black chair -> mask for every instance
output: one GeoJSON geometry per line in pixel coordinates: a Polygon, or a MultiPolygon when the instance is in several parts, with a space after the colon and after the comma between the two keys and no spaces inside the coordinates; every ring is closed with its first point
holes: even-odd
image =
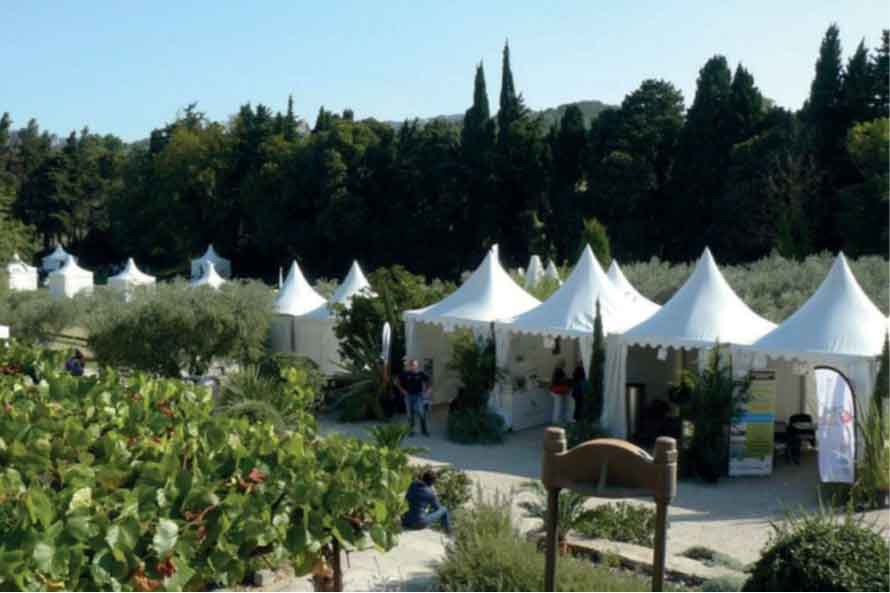
{"type": "Polygon", "coordinates": [[[809,442],[814,449],[816,445],[815,427],[812,418],[809,414],[794,414],[788,418],[788,447],[792,461],[796,464],[800,464],[801,447],[804,442],[809,442]]]}

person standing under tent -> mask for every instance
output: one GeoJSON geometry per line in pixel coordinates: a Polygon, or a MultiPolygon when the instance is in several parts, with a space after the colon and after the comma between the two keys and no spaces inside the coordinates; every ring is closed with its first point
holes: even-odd
{"type": "Polygon", "coordinates": [[[411,430],[410,436],[414,436],[415,420],[419,418],[423,435],[429,436],[424,406],[424,394],[428,392],[431,384],[428,376],[418,369],[418,360],[410,359],[405,369],[399,374],[396,384],[405,399],[411,430]]]}
{"type": "Polygon", "coordinates": [[[557,362],[552,375],[550,387],[550,393],[554,398],[553,417],[552,424],[559,426],[565,426],[568,422],[570,417],[569,408],[571,397],[571,387],[564,369],[565,364],[563,360],[557,362]]]}
{"type": "Polygon", "coordinates": [[[573,417],[576,422],[583,420],[582,416],[584,413],[584,402],[583,402],[586,378],[583,364],[580,358],[576,364],[572,379],[572,398],[574,402],[574,412],[573,417]]]}

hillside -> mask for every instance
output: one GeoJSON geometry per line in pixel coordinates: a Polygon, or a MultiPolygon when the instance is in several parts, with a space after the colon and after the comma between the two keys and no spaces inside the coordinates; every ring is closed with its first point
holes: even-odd
{"type": "MultiPolygon", "coordinates": [[[[596,100],[583,100],[559,105],[559,106],[531,112],[533,116],[539,117],[544,128],[547,129],[558,122],[567,108],[571,105],[577,105],[581,110],[584,116],[585,124],[589,125],[592,120],[603,110],[612,106],[606,104],[596,100]]],[[[438,119],[443,119],[461,125],[463,118],[463,114],[451,114],[447,115],[442,115],[426,118],[418,118],[418,122],[422,125],[431,121],[438,119]]],[[[405,122],[402,121],[387,121],[386,123],[397,129],[405,122]]]]}

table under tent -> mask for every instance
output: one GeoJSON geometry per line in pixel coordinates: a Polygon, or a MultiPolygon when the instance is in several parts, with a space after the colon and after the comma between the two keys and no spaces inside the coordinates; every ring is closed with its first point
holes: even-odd
{"type": "Polygon", "coordinates": [[[18,253],[14,253],[12,260],[7,265],[8,287],[10,291],[28,291],[37,290],[38,286],[38,271],[36,267],[28,265],[19,257],[18,253]]]}
{"type": "Polygon", "coordinates": [[[307,345],[303,345],[307,338],[299,331],[298,318],[318,308],[326,303],[325,299],[314,290],[304,276],[297,262],[293,261],[287,276],[276,298],[274,307],[276,314],[273,318],[270,328],[270,347],[273,352],[294,353],[301,353],[312,349],[307,345]]]}
{"type": "Polygon", "coordinates": [[[204,255],[191,261],[191,278],[194,279],[204,275],[207,264],[212,264],[215,268],[217,273],[224,278],[231,278],[231,262],[217,253],[210,243],[204,255]]]}
{"type": "Polygon", "coordinates": [[[114,289],[121,291],[127,299],[135,287],[154,285],[156,281],[156,278],[139,270],[134,261],[133,258],[129,258],[123,270],[119,273],[113,276],[108,279],[108,286],[114,289]]]}
{"type": "Polygon", "coordinates": [[[52,296],[59,297],[72,297],[81,292],[91,292],[94,285],[94,281],[93,272],[81,268],[76,262],[75,257],[69,255],[66,261],[62,267],[50,273],[48,279],[49,291],[52,296]]]}
{"type": "Polygon", "coordinates": [[[793,314],[772,331],[748,347],[733,347],[733,371],[742,377],[751,370],[771,369],[775,374],[775,418],[777,425],[788,424],[797,414],[806,414],[813,423],[818,451],[820,477],[823,482],[853,483],[856,449],[856,424],[862,422],[868,412],[875,385],[879,359],[888,329],[888,321],[863,291],[853,275],[844,256],[840,253],[817,291],[793,314]]]}
{"type": "Polygon", "coordinates": [[[614,286],[625,293],[627,297],[631,299],[638,308],[648,311],[650,315],[655,313],[661,306],[643,296],[627,279],[623,273],[617,261],[613,259],[607,273],[608,277],[614,286]]]}
{"type": "Polygon", "coordinates": [[[217,273],[215,263],[208,261],[203,263],[200,269],[201,273],[198,277],[193,279],[189,284],[193,287],[207,286],[213,289],[217,289],[227,281],[217,273]]]}
{"type": "Polygon", "coordinates": [[[54,251],[46,256],[43,257],[41,261],[41,267],[43,272],[48,273],[57,270],[63,266],[68,259],[69,255],[61,245],[57,245],[54,251]]]}
{"type": "Polygon", "coordinates": [[[604,335],[622,332],[647,318],[652,312],[639,306],[613,285],[588,245],[583,251],[574,269],[559,289],[540,305],[514,318],[496,323],[496,352],[498,367],[506,370],[508,377],[495,388],[494,405],[504,418],[507,425],[517,430],[549,423],[552,417],[554,402],[549,390],[549,382],[556,366],[562,364],[567,376],[571,377],[578,361],[582,362],[586,377],[590,372],[596,306],[599,302],[604,335]]]}
{"type": "Polygon", "coordinates": [[[675,426],[676,415],[670,413],[668,394],[671,386],[678,384],[683,369],[694,370],[704,367],[709,352],[718,340],[721,345],[750,345],[776,327],[773,323],[757,315],[737,296],[718,269],[710,251],[706,247],[692,274],[671,299],[649,318],[621,334],[609,335],[607,341],[605,402],[602,422],[607,430],[617,438],[632,438],[648,432],[663,432],[665,425],[675,426]]]}
{"type": "Polygon", "coordinates": [[[337,321],[335,305],[341,305],[349,309],[353,297],[358,294],[373,296],[370,285],[356,260],[354,261],[347,275],[328,302],[297,318],[295,322],[298,326],[297,332],[300,336],[296,343],[298,348],[297,353],[311,359],[317,363],[323,374],[330,375],[344,372],[339,350],[339,341],[333,331],[337,321]]]}
{"type": "Polygon", "coordinates": [[[432,382],[433,404],[449,403],[457,394],[460,384],[457,374],[448,368],[451,355],[450,334],[460,328],[472,330],[477,337],[490,337],[490,323],[500,319],[513,318],[541,303],[517,285],[499,263],[497,244],[491,248],[481,264],[459,288],[440,302],[422,309],[406,311],[403,316],[405,325],[406,352],[408,357],[417,359],[425,372],[431,376],[432,382]]]}

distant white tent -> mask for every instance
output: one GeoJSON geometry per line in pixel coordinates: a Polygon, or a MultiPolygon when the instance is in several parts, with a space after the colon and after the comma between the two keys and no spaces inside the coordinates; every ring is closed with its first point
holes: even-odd
{"type": "Polygon", "coordinates": [[[36,267],[28,265],[19,257],[18,253],[14,253],[12,260],[7,265],[7,270],[9,289],[15,291],[26,291],[37,290],[38,284],[38,271],[36,267]]]}
{"type": "Polygon", "coordinates": [[[298,353],[314,360],[319,366],[322,372],[328,375],[342,372],[339,343],[334,332],[334,328],[337,320],[334,305],[341,305],[349,309],[353,298],[356,294],[373,295],[370,286],[357,261],[354,261],[346,277],[337,289],[329,302],[321,305],[304,315],[295,318],[293,322],[296,328],[298,353]]]}
{"type": "Polygon", "coordinates": [[[69,255],[59,243],[52,253],[42,258],[42,270],[47,273],[54,271],[63,266],[68,259],[69,255]]]}
{"type": "Polygon", "coordinates": [[[133,258],[129,258],[125,267],[121,272],[109,278],[108,283],[109,287],[122,291],[126,294],[134,288],[138,286],[154,285],[156,281],[155,277],[140,271],[134,262],[133,258]]]}
{"type": "Polygon", "coordinates": [[[225,278],[231,277],[231,262],[218,254],[210,243],[206,252],[200,257],[191,261],[191,276],[193,280],[204,274],[204,270],[208,264],[213,264],[217,273],[225,278]]]}
{"type": "Polygon", "coordinates": [[[590,373],[596,306],[599,302],[604,334],[620,333],[648,317],[651,313],[614,286],[605,274],[590,247],[586,246],[572,272],[561,287],[542,304],[513,318],[496,323],[496,350],[499,367],[507,370],[509,377],[496,389],[495,404],[513,428],[520,429],[548,422],[551,418],[552,398],[546,388],[538,385],[537,380],[548,380],[558,362],[564,362],[567,373],[571,374],[578,360],[582,362],[586,375],[590,373]],[[554,340],[561,340],[557,355],[554,340]]]}
{"type": "Polygon", "coordinates": [[[544,274],[544,278],[550,280],[554,280],[561,285],[562,283],[559,272],[553,260],[550,260],[545,270],[544,274]]]}
{"type": "Polygon", "coordinates": [[[641,307],[647,308],[653,315],[660,307],[658,304],[644,297],[626,278],[618,264],[617,260],[613,259],[607,273],[608,277],[617,288],[623,291],[641,307]]]}
{"type": "MultiPolygon", "coordinates": [[[[842,253],[837,257],[822,283],[812,296],[794,313],[773,330],[749,346],[733,348],[734,371],[741,375],[752,369],[776,369],[778,385],[787,384],[789,389],[778,389],[776,407],[777,419],[784,420],[792,414],[809,413],[818,422],[817,389],[816,380],[812,378],[814,369],[828,368],[840,373],[852,389],[856,411],[861,421],[868,412],[879,365],[879,359],[888,330],[888,320],[862,290],[842,253]]],[[[826,454],[833,455],[838,452],[826,450],[826,454]]],[[[824,455],[820,445],[820,458],[824,455]]]]}
{"type": "Polygon", "coordinates": [[[225,279],[220,276],[217,272],[215,266],[212,262],[205,262],[202,269],[203,271],[201,275],[197,278],[192,280],[190,283],[192,287],[208,286],[214,289],[217,289],[225,283],[225,279]]]}
{"type": "Polygon", "coordinates": [[[62,267],[50,273],[48,280],[50,294],[56,297],[72,297],[81,292],[91,292],[94,285],[94,280],[93,273],[80,267],[73,256],[70,255],[62,267]]]}
{"type": "Polygon", "coordinates": [[[718,269],[709,249],[706,248],[690,277],[671,299],[649,318],[621,334],[608,337],[606,369],[606,397],[603,423],[613,435],[623,438],[627,432],[627,421],[625,392],[627,383],[645,384],[647,401],[666,398],[669,383],[676,380],[682,368],[693,364],[703,367],[707,357],[700,351],[712,349],[716,341],[726,345],[750,345],[775,328],[775,324],[757,315],[737,296],[718,269]],[[638,349],[632,363],[628,364],[628,348],[642,345],[649,349],[638,349]],[[699,353],[695,360],[688,360],[686,355],[690,350],[699,353]]]}
{"type": "Polygon", "coordinates": [[[277,314],[273,320],[270,330],[271,349],[276,352],[285,352],[296,353],[301,352],[300,335],[296,332],[295,318],[304,315],[322,305],[327,301],[315,291],[305,278],[298,264],[294,261],[275,301],[275,310],[277,314]]]}
{"type": "Polygon", "coordinates": [[[532,289],[539,283],[544,276],[544,268],[540,256],[534,253],[531,257],[527,268],[525,272],[525,282],[524,287],[527,289],[532,289]]]}
{"type": "Polygon", "coordinates": [[[457,376],[447,367],[451,354],[451,346],[447,334],[458,328],[471,328],[476,335],[488,335],[490,324],[496,320],[512,318],[541,303],[517,285],[499,263],[497,244],[491,248],[481,264],[457,290],[438,303],[422,309],[408,311],[404,313],[407,356],[420,360],[427,372],[433,374],[433,398],[436,403],[450,401],[456,393],[458,385],[457,376]]]}

